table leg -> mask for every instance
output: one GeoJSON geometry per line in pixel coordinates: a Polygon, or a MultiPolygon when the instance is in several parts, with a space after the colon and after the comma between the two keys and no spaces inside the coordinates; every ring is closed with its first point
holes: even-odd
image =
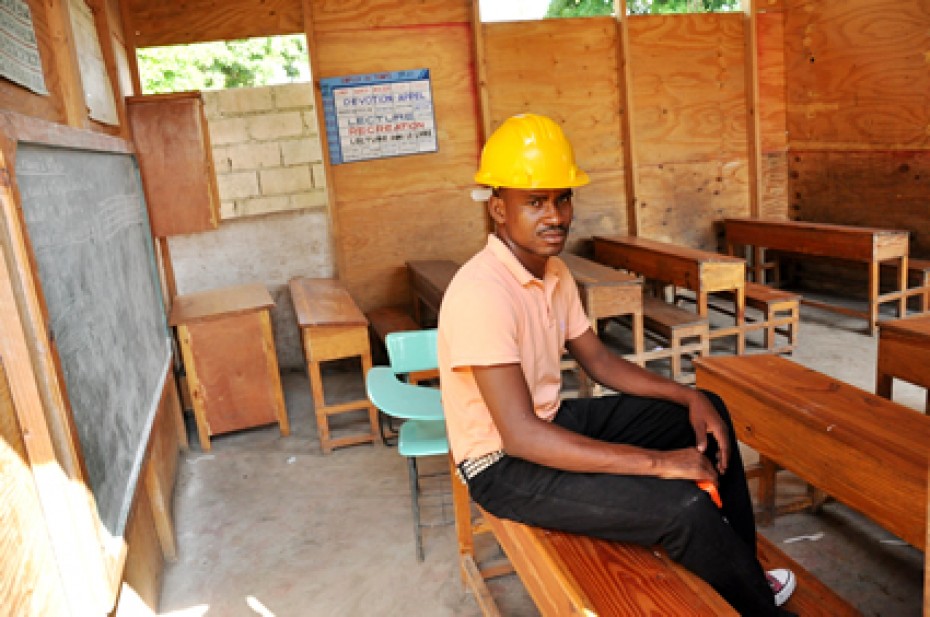
{"type": "Polygon", "coordinates": [[[878,300],[879,292],[879,262],[872,260],[869,265],[869,332],[874,337],[878,332],[878,322],[879,304],[878,300]]]}
{"type": "Polygon", "coordinates": [[[907,308],[908,296],[904,294],[908,287],[909,272],[908,271],[908,255],[901,256],[898,272],[898,291],[902,294],[899,300],[898,317],[902,318],[907,316],[907,308]]]}
{"type": "Polygon", "coordinates": [[[644,321],[642,311],[634,312],[632,316],[632,329],[634,349],[637,359],[637,363],[641,366],[645,367],[645,362],[643,359],[645,349],[644,346],[644,321]]]}
{"type": "MultiPolygon", "coordinates": [[[[368,404],[369,421],[371,429],[372,443],[383,443],[380,430],[378,430],[378,419],[379,411],[374,405],[368,404]]],[[[368,371],[372,368],[372,361],[370,349],[361,355],[362,377],[363,384],[366,380],[368,371]]]]}
{"type": "Polygon", "coordinates": [[[330,453],[332,449],[330,442],[330,437],[328,423],[328,418],[325,409],[325,398],[323,390],[323,384],[319,361],[308,361],[308,369],[313,400],[318,430],[318,435],[321,445],[322,452],[326,454],[330,453]]]}
{"type": "Polygon", "coordinates": [[[737,355],[744,355],[745,351],[745,333],[744,329],[745,319],[745,289],[741,286],[736,291],[736,310],[737,344],[737,355]]]}

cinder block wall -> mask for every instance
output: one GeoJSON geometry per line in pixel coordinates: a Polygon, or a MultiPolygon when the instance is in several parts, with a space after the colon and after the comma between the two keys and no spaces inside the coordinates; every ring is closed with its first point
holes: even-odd
{"type": "Polygon", "coordinates": [[[205,108],[221,202],[221,215],[224,220],[245,216],[324,206],[326,201],[322,151],[310,84],[291,84],[268,87],[204,92],[205,108]]]}
{"type": "Polygon", "coordinates": [[[218,230],[168,239],[179,294],[254,282],[264,283],[276,301],[272,316],[278,360],[281,368],[302,369],[304,365],[299,336],[287,283],[293,276],[334,277],[320,139],[313,104],[311,84],[307,83],[203,93],[221,202],[221,222],[218,230]]]}

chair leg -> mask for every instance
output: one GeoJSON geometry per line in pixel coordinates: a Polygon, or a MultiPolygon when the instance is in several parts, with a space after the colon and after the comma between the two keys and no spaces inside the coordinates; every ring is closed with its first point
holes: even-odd
{"type": "Polygon", "coordinates": [[[421,532],[419,504],[419,490],[416,457],[408,457],[408,473],[410,486],[414,529],[417,559],[421,562],[424,561],[424,553],[421,532]]]}

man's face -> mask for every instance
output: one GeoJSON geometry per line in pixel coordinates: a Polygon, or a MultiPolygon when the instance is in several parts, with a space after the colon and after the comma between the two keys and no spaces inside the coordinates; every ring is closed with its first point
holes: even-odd
{"type": "Polygon", "coordinates": [[[573,214],[572,189],[523,189],[501,188],[490,198],[489,205],[490,213],[496,224],[498,234],[510,247],[520,261],[527,265],[526,259],[534,261],[559,254],[565,246],[573,214]]]}

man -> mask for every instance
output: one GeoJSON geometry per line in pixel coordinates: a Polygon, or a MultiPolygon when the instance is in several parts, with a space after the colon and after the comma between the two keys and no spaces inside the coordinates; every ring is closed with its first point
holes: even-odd
{"type": "Polygon", "coordinates": [[[475,180],[491,189],[487,205],[495,230],[482,250],[458,271],[444,297],[439,318],[439,359],[443,400],[451,449],[473,499],[492,514],[536,526],[648,546],[662,545],[671,557],[707,581],[742,615],[789,614],[777,608],[794,589],[794,577],[787,569],[765,574],[755,556],[755,530],[749,493],[729,417],[721,400],[647,371],[613,354],[594,334],[580,304],[577,287],[564,263],[556,257],[564,248],[573,214],[572,189],[588,184],[588,176],[575,165],[572,148],[557,124],[547,117],[528,114],[510,118],[487,140],[475,180]],[[562,351],[566,348],[592,379],[622,394],[610,397],[560,400],[562,351]],[[710,481],[720,490],[721,509],[695,482],[710,481]]]}

